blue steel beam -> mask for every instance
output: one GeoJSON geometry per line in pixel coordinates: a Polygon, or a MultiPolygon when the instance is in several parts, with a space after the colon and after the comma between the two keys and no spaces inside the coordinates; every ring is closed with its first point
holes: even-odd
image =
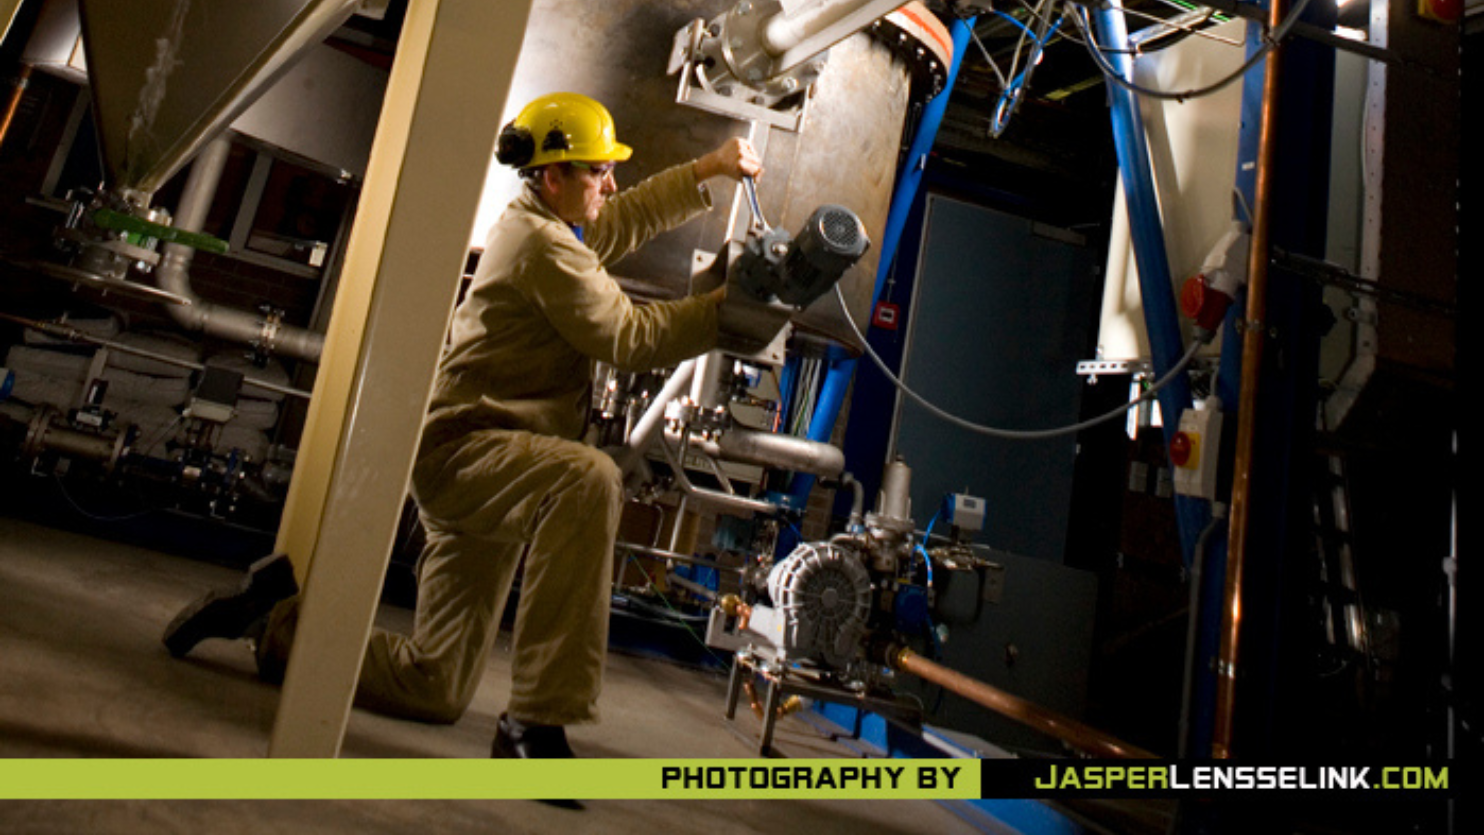
{"type": "MultiPolygon", "coordinates": [[[[1135,94],[1120,85],[1108,84],[1115,145],[1122,179],[1155,376],[1162,377],[1178,362],[1185,350],[1178,317],[1142,115],[1135,94]]],[[[1128,47],[1127,31],[1120,0],[1113,0],[1093,13],[1101,44],[1112,53],[1107,59],[1124,78],[1133,81],[1131,52],[1128,47]]],[[[1209,520],[1210,509],[1206,501],[1176,495],[1175,506],[1184,562],[1189,567],[1199,534],[1209,520]]],[[[1188,377],[1181,373],[1158,393],[1166,445],[1174,438],[1181,413],[1193,404],[1188,377]]]]}

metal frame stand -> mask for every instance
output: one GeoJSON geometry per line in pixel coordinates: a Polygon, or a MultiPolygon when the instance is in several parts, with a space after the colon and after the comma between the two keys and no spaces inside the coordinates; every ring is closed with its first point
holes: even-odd
{"type": "Polygon", "coordinates": [[[856,718],[850,739],[859,739],[862,731],[861,719],[868,710],[919,733],[922,727],[922,707],[916,701],[901,697],[885,698],[805,679],[770,658],[763,657],[754,651],[739,651],[735,656],[729,679],[725,717],[729,723],[734,721],[741,692],[751,676],[762,676],[766,686],[758,713],[762,724],[758,746],[758,754],[769,757],[780,709],[789,695],[842,704],[856,709],[856,718]]]}

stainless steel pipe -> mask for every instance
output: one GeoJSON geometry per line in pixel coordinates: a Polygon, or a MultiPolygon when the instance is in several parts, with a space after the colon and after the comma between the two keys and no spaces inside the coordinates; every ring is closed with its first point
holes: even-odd
{"type": "Polygon", "coordinates": [[[624,474],[631,474],[642,464],[644,456],[657,434],[662,434],[664,414],[668,404],[678,396],[690,382],[696,368],[696,360],[685,360],[675,369],[641,416],[635,423],[625,446],[615,453],[614,457],[624,474]]]}
{"type": "MultiPolygon", "coordinates": [[[[738,427],[733,427],[722,432],[717,439],[709,439],[690,435],[687,440],[689,447],[703,454],[720,459],[755,465],[775,467],[830,478],[838,477],[844,470],[845,463],[843,450],[829,444],[796,437],[738,427]]],[[[678,443],[681,432],[666,432],[666,439],[678,443]]]]}
{"type": "MultiPolygon", "coordinates": [[[[259,314],[215,304],[201,299],[191,288],[189,269],[195,254],[192,248],[177,244],[165,244],[160,264],[154,272],[158,288],[191,303],[165,305],[171,316],[184,328],[238,343],[257,346],[268,352],[317,363],[323,350],[324,336],[312,331],[269,321],[259,314]]],[[[174,220],[176,228],[193,232],[202,230],[230,152],[230,141],[217,137],[204,148],[191,167],[174,220]]]]}
{"type": "MultiPolygon", "coordinates": [[[[0,312],[0,320],[9,321],[47,335],[83,344],[90,344],[195,371],[205,371],[204,364],[90,335],[72,328],[52,323],[32,320],[0,312]]],[[[243,377],[243,386],[250,386],[305,400],[310,398],[311,392],[250,377],[243,377]]]]}
{"type": "Polygon", "coordinates": [[[740,512],[749,512],[770,514],[779,511],[776,504],[762,500],[749,498],[736,494],[700,487],[691,482],[686,474],[683,463],[668,443],[661,442],[660,446],[668,463],[672,469],[676,485],[685,497],[694,498],[714,506],[740,512]]]}

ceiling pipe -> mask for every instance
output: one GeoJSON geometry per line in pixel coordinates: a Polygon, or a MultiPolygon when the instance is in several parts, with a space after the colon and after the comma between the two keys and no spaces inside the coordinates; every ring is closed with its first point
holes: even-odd
{"type": "MultiPolygon", "coordinates": [[[[155,268],[155,280],[160,289],[187,300],[189,304],[167,305],[170,315],[184,328],[211,336],[251,346],[262,353],[287,356],[300,360],[317,363],[323,351],[323,336],[312,331],[282,324],[272,317],[215,304],[201,299],[191,288],[189,271],[195,249],[179,244],[165,244],[160,264],[155,268]]],[[[230,141],[219,136],[206,145],[191,167],[175,217],[175,228],[191,232],[202,231],[230,152],[230,141]]]]}

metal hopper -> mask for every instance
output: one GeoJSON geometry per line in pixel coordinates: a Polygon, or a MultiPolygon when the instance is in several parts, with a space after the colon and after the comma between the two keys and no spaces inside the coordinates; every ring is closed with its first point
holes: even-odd
{"type": "Polygon", "coordinates": [[[82,29],[107,188],[118,192],[152,194],[253,101],[307,46],[321,41],[354,12],[358,0],[80,0],[82,29]]]}

